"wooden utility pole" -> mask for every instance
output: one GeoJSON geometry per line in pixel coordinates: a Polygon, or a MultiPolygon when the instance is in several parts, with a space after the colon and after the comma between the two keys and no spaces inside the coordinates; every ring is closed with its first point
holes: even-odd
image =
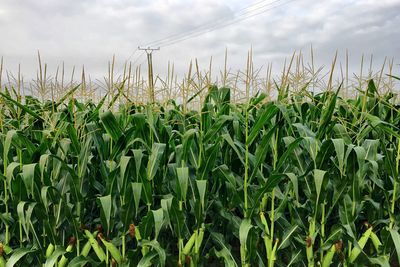
{"type": "Polygon", "coordinates": [[[143,50],[145,51],[147,55],[148,67],[148,76],[149,92],[151,103],[154,103],[155,101],[154,85],[153,76],[152,57],[152,52],[158,50],[160,50],[160,47],[156,48],[147,47],[147,48],[142,47],[138,47],[138,50],[143,50]]]}

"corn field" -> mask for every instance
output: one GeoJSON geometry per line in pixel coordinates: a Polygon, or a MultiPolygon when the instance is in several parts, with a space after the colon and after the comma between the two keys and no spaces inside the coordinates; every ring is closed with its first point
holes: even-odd
{"type": "Polygon", "coordinates": [[[232,89],[225,87],[207,86],[199,110],[187,108],[188,97],[183,105],[172,100],[163,104],[146,104],[126,103],[113,110],[113,106],[121,95],[105,96],[97,103],[89,101],[83,102],[71,97],[81,86],[76,86],[57,101],[44,101],[27,96],[22,99],[12,87],[1,92],[0,143],[1,188],[0,221],[0,266],[269,266],[399,266],[400,258],[400,175],[400,107],[393,92],[380,92],[377,80],[369,79],[354,97],[342,98],[343,84],[328,87],[320,93],[311,93],[307,84],[295,93],[286,83],[276,84],[277,97],[273,101],[265,93],[249,94],[250,86],[246,86],[247,101],[237,102],[232,99],[232,89]]]}

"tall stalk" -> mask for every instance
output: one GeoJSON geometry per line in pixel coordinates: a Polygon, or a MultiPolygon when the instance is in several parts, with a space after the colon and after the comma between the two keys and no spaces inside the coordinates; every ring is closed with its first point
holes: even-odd
{"type": "MultiPolygon", "coordinates": [[[[391,211],[390,218],[390,222],[389,226],[392,230],[395,224],[395,206],[397,194],[397,189],[398,183],[397,181],[398,177],[393,177],[393,183],[394,183],[393,187],[393,191],[391,205],[390,213],[391,211]]],[[[396,170],[398,176],[400,172],[399,164],[400,166],[400,140],[398,140],[397,154],[396,159],[396,170]]]]}
{"type": "MultiPolygon", "coordinates": [[[[268,259],[268,267],[273,267],[276,259],[276,248],[278,241],[278,239],[274,240],[275,222],[275,188],[272,189],[271,198],[270,223],[269,237],[266,241],[268,244],[268,248],[269,254],[267,253],[268,259]]],[[[272,147],[273,151],[273,172],[277,171],[276,170],[278,159],[278,137],[279,129],[277,129],[275,133],[274,143],[272,147]]]]}
{"type": "MultiPolygon", "coordinates": [[[[4,187],[4,196],[5,210],[5,214],[7,218],[9,217],[8,196],[9,189],[8,186],[7,179],[4,179],[4,183],[3,181],[4,187]]],[[[8,222],[5,222],[5,245],[7,245],[10,239],[9,226],[8,222]]],[[[6,153],[4,153],[3,158],[4,169],[3,173],[4,177],[7,177],[8,154],[7,156],[6,153]]]]}
{"type": "Polygon", "coordinates": [[[252,52],[251,50],[248,54],[247,64],[246,83],[246,94],[245,117],[245,126],[244,124],[245,130],[245,165],[244,172],[245,170],[244,177],[244,217],[248,219],[248,184],[249,154],[248,137],[249,133],[249,121],[250,91],[251,80],[252,70],[252,52]]]}
{"type": "MultiPolygon", "coordinates": [[[[245,111],[245,120],[244,124],[245,130],[245,155],[244,178],[243,188],[244,192],[244,208],[243,212],[244,220],[247,220],[249,215],[248,212],[248,181],[249,177],[248,173],[249,165],[249,148],[248,144],[249,126],[249,111],[250,101],[249,96],[250,90],[252,59],[251,60],[252,54],[251,50],[248,54],[247,62],[246,83],[246,104],[244,105],[245,111]]],[[[241,244],[240,251],[242,266],[249,266],[247,260],[248,256],[247,251],[246,244],[241,244]]]]}

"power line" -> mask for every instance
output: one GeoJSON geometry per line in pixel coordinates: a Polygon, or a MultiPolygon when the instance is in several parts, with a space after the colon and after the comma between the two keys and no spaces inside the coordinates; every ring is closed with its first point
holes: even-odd
{"type": "Polygon", "coordinates": [[[216,30],[219,29],[227,27],[237,23],[248,19],[259,15],[287,4],[296,1],[294,0],[289,0],[280,4],[253,14],[239,18],[236,19],[228,23],[220,24],[218,26],[218,24],[208,29],[205,29],[201,31],[195,32],[186,36],[179,38],[177,38],[168,42],[158,43],[158,45],[160,45],[164,47],[172,45],[189,39],[197,37],[206,33],[208,33],[216,30]]]}
{"type": "MultiPolygon", "coordinates": [[[[129,61],[134,54],[140,50],[137,47],[134,52],[125,60],[125,64],[122,65],[115,74],[117,75],[117,76],[121,74],[122,70],[124,70],[128,64],[129,61]]],[[[131,61],[132,65],[134,65],[138,62],[141,57],[145,54],[144,50],[141,54],[140,53],[132,63],[131,61]]]]}
{"type": "MultiPolygon", "coordinates": [[[[121,72],[121,71],[125,69],[129,61],[138,50],[138,48],[136,48],[129,56],[125,61],[125,63],[120,67],[116,73],[118,76],[121,72]]],[[[141,56],[140,54],[139,57],[141,56]]],[[[137,58],[136,61],[138,60],[137,58]]]]}
{"type": "MultiPolygon", "coordinates": [[[[231,17],[225,16],[213,22],[209,22],[198,26],[190,30],[183,32],[171,35],[167,37],[157,40],[151,42],[145,45],[146,47],[159,45],[168,46],[192,38],[196,37],[202,34],[210,32],[217,29],[229,26],[233,24],[268,11],[269,9],[264,9],[265,8],[280,2],[284,0],[273,0],[275,1],[264,3],[267,1],[263,0],[259,1],[240,9],[233,15],[235,16],[234,20],[229,23],[220,23],[231,17]],[[265,10],[261,12],[254,14],[255,11],[263,9],[265,10]]],[[[139,49],[138,48],[127,58],[126,62],[128,62],[131,58],[139,49]]],[[[134,64],[143,56],[145,52],[141,53],[132,64],[134,64]]],[[[271,9],[278,7],[279,6],[273,6],[271,9]]],[[[290,2],[295,0],[291,0],[290,2]]]]}
{"type": "MultiPolygon", "coordinates": [[[[282,2],[284,0],[275,0],[271,2],[263,3],[266,1],[264,0],[263,1],[259,1],[241,9],[234,14],[235,18],[230,20],[229,22],[224,22],[228,16],[222,17],[216,21],[203,24],[196,27],[190,30],[183,32],[171,35],[165,38],[160,39],[146,44],[146,47],[155,46],[170,46],[180,42],[185,41],[216,30],[230,26],[237,23],[259,15],[287,4],[296,0],[290,0],[282,2]],[[276,4],[280,2],[283,3],[276,4]]],[[[136,59],[133,63],[133,65],[147,52],[143,51],[136,59]]],[[[139,50],[139,46],[128,58],[126,61],[127,63],[133,55],[139,50]]]]}
{"type": "MultiPolygon", "coordinates": [[[[157,40],[151,42],[145,45],[150,46],[159,45],[166,42],[172,41],[175,39],[183,38],[187,35],[195,34],[200,31],[207,30],[210,26],[214,28],[216,24],[220,24],[227,20],[232,20],[232,16],[225,16],[220,18],[216,21],[211,21],[195,27],[189,30],[179,33],[173,34],[164,38],[157,40]]],[[[284,0],[275,0],[271,2],[265,3],[265,0],[259,1],[241,9],[234,14],[233,21],[240,17],[242,17],[251,13],[279,2],[284,0]],[[263,5],[259,6],[262,3],[264,3],[263,5]]]]}
{"type": "Polygon", "coordinates": [[[141,57],[145,54],[145,51],[144,51],[135,59],[137,60],[134,60],[132,64],[134,65],[134,64],[138,62],[141,57]]]}
{"type": "Polygon", "coordinates": [[[133,51],[135,52],[132,52],[126,60],[126,63],[129,61],[138,50],[138,48],[137,48],[133,51]]]}

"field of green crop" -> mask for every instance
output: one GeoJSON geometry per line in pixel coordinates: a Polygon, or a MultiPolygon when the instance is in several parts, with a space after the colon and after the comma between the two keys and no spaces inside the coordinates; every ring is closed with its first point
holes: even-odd
{"type": "Polygon", "coordinates": [[[277,85],[278,96],[272,101],[261,92],[240,103],[232,101],[232,91],[226,87],[209,86],[198,110],[192,110],[171,100],[166,104],[125,104],[111,111],[104,98],[97,103],[78,101],[70,96],[78,86],[57,101],[40,101],[32,97],[19,98],[14,90],[3,89],[1,94],[0,139],[1,177],[0,190],[0,266],[269,266],[399,266],[400,258],[400,166],[400,107],[393,92],[382,93],[372,78],[352,97],[342,98],[342,85],[330,87],[320,93],[311,93],[306,88],[293,94],[288,86],[277,85]]]}

